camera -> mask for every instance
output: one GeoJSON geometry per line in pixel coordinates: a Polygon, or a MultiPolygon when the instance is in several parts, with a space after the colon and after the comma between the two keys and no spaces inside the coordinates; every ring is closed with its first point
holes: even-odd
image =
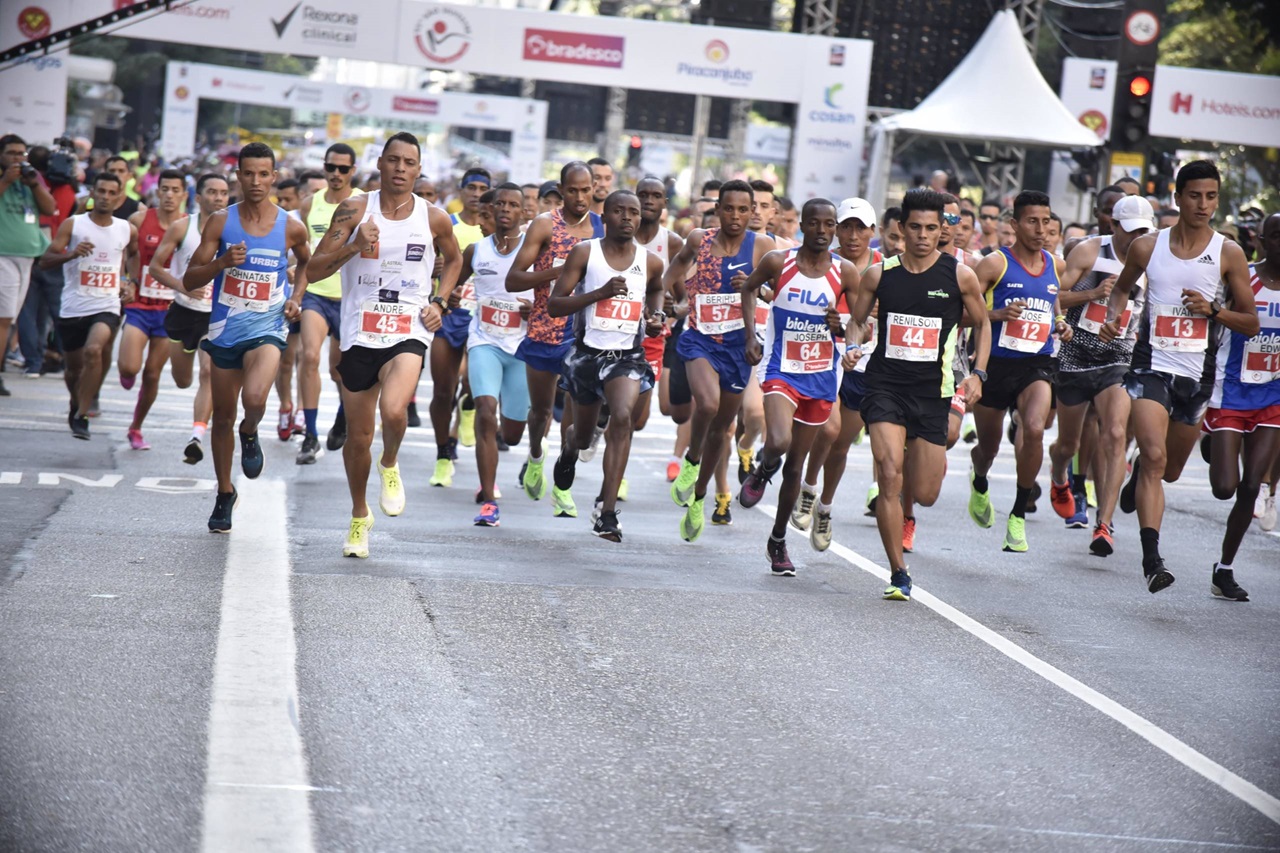
{"type": "Polygon", "coordinates": [[[28,163],[23,162],[20,167],[20,171],[21,177],[25,180],[30,180],[36,177],[38,173],[35,167],[28,163]]]}
{"type": "Polygon", "coordinates": [[[74,184],[78,173],[78,162],[73,140],[64,136],[54,140],[45,177],[53,184],[74,184]]]}

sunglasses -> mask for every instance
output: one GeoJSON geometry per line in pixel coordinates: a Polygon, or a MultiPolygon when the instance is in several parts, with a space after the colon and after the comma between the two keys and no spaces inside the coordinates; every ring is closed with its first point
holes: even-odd
{"type": "Polygon", "coordinates": [[[947,225],[952,226],[958,225],[962,218],[960,214],[943,213],[942,216],[943,220],[947,225]]]}
{"type": "Polygon", "coordinates": [[[353,166],[349,165],[343,165],[332,163],[324,163],[324,170],[329,173],[338,172],[345,175],[351,172],[353,166]]]}
{"type": "Polygon", "coordinates": [[[998,215],[982,214],[979,219],[986,221],[996,221],[1000,218],[998,215]]]}

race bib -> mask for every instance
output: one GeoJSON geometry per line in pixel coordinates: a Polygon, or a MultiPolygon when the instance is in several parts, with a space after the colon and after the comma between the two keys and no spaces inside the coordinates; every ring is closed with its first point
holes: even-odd
{"type": "Polygon", "coordinates": [[[469,278],[459,289],[459,309],[471,313],[475,312],[477,305],[477,301],[476,292],[473,280],[469,278]]]}
{"type": "Polygon", "coordinates": [[[929,362],[938,360],[942,321],[941,317],[925,317],[890,312],[886,318],[887,339],[884,354],[886,358],[915,362],[929,362]]]}
{"type": "Polygon", "coordinates": [[[1053,327],[1049,313],[1025,309],[1017,319],[1007,320],[1002,323],[1002,330],[998,345],[1007,350],[1031,354],[1039,353],[1048,341],[1053,327]]]}
{"type": "Polygon", "coordinates": [[[140,296],[157,300],[172,301],[176,292],[172,289],[156,281],[147,270],[144,268],[139,292],[140,296]]]}
{"type": "Polygon", "coordinates": [[[359,332],[356,337],[359,343],[375,345],[379,347],[393,345],[407,338],[411,333],[414,314],[418,309],[418,305],[380,301],[376,299],[369,299],[364,302],[361,307],[359,332]]]}
{"type": "Polygon", "coordinates": [[[833,366],[834,342],[828,330],[811,331],[797,331],[783,330],[783,348],[780,368],[782,372],[794,374],[811,374],[830,370],[833,366]]]}
{"type": "Polygon", "coordinates": [[[119,297],[120,273],[118,267],[110,264],[95,264],[82,261],[79,267],[80,287],[92,290],[95,296],[103,298],[119,297]]]}
{"type": "Polygon", "coordinates": [[[737,293],[701,293],[694,296],[694,304],[693,315],[696,319],[695,328],[700,332],[707,335],[721,335],[745,328],[742,314],[741,295],[737,293]]]}
{"type": "Polygon", "coordinates": [[[1152,322],[1151,344],[1154,349],[1170,352],[1197,353],[1206,351],[1208,347],[1209,325],[1209,317],[1194,314],[1182,305],[1158,304],[1151,304],[1152,322]]]}
{"type": "MultiPolygon", "coordinates": [[[[1096,335],[1100,334],[1101,328],[1105,322],[1108,310],[1108,303],[1101,301],[1092,301],[1086,304],[1077,324],[1078,328],[1096,335]]],[[[1119,336],[1123,338],[1127,333],[1132,313],[1132,305],[1130,301],[1118,319],[1119,323],[1119,336]]]]}
{"type": "Polygon", "coordinates": [[[234,266],[225,272],[218,302],[231,308],[237,308],[256,313],[265,313],[270,310],[272,290],[278,275],[273,272],[242,269],[234,266]]]}
{"type": "Polygon", "coordinates": [[[1266,384],[1280,380],[1280,334],[1261,334],[1246,341],[1240,368],[1240,381],[1245,384],[1255,385],[1266,384]]]}
{"type": "Polygon", "coordinates": [[[608,298],[592,304],[588,327],[601,331],[612,332],[635,332],[643,318],[643,303],[640,299],[618,298],[608,298]]]}
{"type": "Polygon", "coordinates": [[[523,328],[524,322],[521,316],[519,302],[511,300],[504,300],[492,297],[484,297],[478,300],[478,306],[481,330],[489,335],[498,336],[509,336],[518,334],[523,328]]]}

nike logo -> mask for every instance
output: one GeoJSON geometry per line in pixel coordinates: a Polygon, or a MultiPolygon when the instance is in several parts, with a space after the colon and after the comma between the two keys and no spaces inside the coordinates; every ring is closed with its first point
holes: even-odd
{"type": "Polygon", "coordinates": [[[727,264],[727,269],[730,271],[736,270],[748,266],[748,262],[744,262],[736,265],[732,264],[727,264]]]}
{"type": "Polygon", "coordinates": [[[284,32],[288,27],[292,19],[302,4],[301,0],[280,20],[271,19],[272,24],[278,38],[282,37],[284,32]]]}
{"type": "Polygon", "coordinates": [[[296,85],[290,85],[283,93],[283,98],[288,99],[296,89],[296,85]]]}

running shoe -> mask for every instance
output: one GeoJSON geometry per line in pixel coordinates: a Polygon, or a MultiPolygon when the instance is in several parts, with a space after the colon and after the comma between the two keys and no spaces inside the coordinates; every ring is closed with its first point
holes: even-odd
{"type": "Polygon", "coordinates": [[[1025,533],[1025,519],[1017,516],[1009,515],[1007,522],[1007,528],[1002,550],[1007,552],[1022,553],[1029,551],[1025,533]]]}
{"type": "Polygon", "coordinates": [[[1091,480],[1085,480],[1085,487],[1086,504],[1088,508],[1096,509],[1098,507],[1095,483],[1091,480]]]}
{"type": "Polygon", "coordinates": [[[384,514],[390,517],[398,516],[403,512],[406,502],[406,497],[398,463],[388,468],[383,466],[379,460],[377,468],[381,481],[379,504],[384,514]]]}
{"type": "Polygon", "coordinates": [[[833,538],[831,513],[816,509],[813,515],[813,521],[809,533],[811,547],[818,552],[826,551],[830,546],[833,538]]]}
{"type": "Polygon", "coordinates": [[[480,512],[473,520],[474,526],[489,527],[500,527],[500,514],[498,504],[494,501],[487,501],[482,504],[480,512]]]}
{"type": "Polygon", "coordinates": [[[985,529],[993,526],[994,520],[994,513],[988,493],[980,493],[973,484],[976,474],[971,467],[970,475],[971,493],[968,505],[969,515],[978,526],[985,529]]]}
{"type": "Polygon", "coordinates": [[[208,521],[208,528],[211,532],[220,533],[228,533],[232,528],[232,514],[234,509],[238,504],[238,491],[233,488],[230,493],[218,493],[215,498],[215,507],[208,521]]]}
{"type": "Polygon", "coordinates": [[[790,522],[798,531],[808,531],[812,522],[814,509],[817,499],[817,494],[806,490],[802,487],[798,500],[790,516],[790,522]]]}
{"type": "MultiPolygon", "coordinates": [[[[483,496],[483,491],[481,487],[476,487],[474,504],[480,505],[486,502],[483,496]]],[[[495,483],[493,494],[493,500],[501,500],[503,496],[500,489],[495,483]]]]}
{"type": "Polygon", "coordinates": [[[277,432],[279,440],[286,442],[290,440],[293,434],[293,410],[292,407],[278,411],[278,423],[277,432]]]}
{"type": "Polygon", "coordinates": [[[199,438],[191,437],[184,449],[184,462],[190,465],[194,465],[202,461],[204,455],[202,448],[202,444],[199,438]]]}
{"type": "Polygon", "coordinates": [[[1069,483],[1059,484],[1051,481],[1050,499],[1053,510],[1062,518],[1068,520],[1068,526],[1072,526],[1070,521],[1076,513],[1076,503],[1069,483]]]}
{"type": "Polygon", "coordinates": [[[916,529],[916,521],[914,517],[904,517],[902,536],[902,548],[905,553],[909,553],[913,552],[916,529]]]}
{"type": "Polygon", "coordinates": [[[470,409],[459,408],[458,433],[458,443],[464,447],[472,447],[476,444],[475,424],[476,412],[474,408],[470,409]]]}
{"type": "Polygon", "coordinates": [[[2,379],[0,379],[0,397],[8,397],[12,396],[10,391],[5,386],[2,379]]]}
{"type": "Polygon", "coordinates": [[[1130,478],[1121,490],[1118,501],[1121,511],[1127,514],[1133,514],[1136,510],[1136,492],[1139,478],[1140,456],[1135,455],[1132,461],[1130,478]]]}
{"type": "Polygon", "coordinates": [[[317,436],[311,435],[307,435],[303,439],[296,457],[296,464],[301,465],[308,465],[316,462],[320,446],[317,436]]]}
{"type": "Polygon", "coordinates": [[[306,436],[306,428],[305,415],[301,409],[295,409],[294,412],[292,432],[292,436],[306,436]]]}
{"type": "Polygon", "coordinates": [[[534,500],[541,500],[545,495],[547,486],[544,472],[545,458],[537,460],[530,459],[525,462],[521,484],[527,495],[534,500]]]}
{"type": "Polygon", "coordinates": [[[326,448],[330,451],[336,451],[342,448],[347,438],[347,428],[345,416],[339,416],[334,423],[327,435],[326,442],[326,448]]]}
{"type": "Polygon", "coordinates": [[[523,488],[525,474],[528,468],[529,463],[527,458],[522,464],[517,477],[516,485],[523,488]]]}
{"type": "Polygon", "coordinates": [[[374,524],[374,519],[371,513],[367,518],[351,518],[348,536],[343,547],[343,556],[364,559],[369,557],[369,534],[374,524]]]}
{"type": "Polygon", "coordinates": [[[1114,544],[1113,539],[1114,531],[1111,526],[1100,521],[1094,528],[1089,549],[1091,554],[1102,557],[1110,556],[1114,551],[1114,544]]]}
{"type": "Polygon", "coordinates": [[[878,483],[873,482],[868,490],[865,502],[866,509],[864,515],[868,517],[874,517],[876,514],[876,505],[879,493],[878,483]]]}
{"type": "Polygon", "coordinates": [[[140,430],[131,429],[127,431],[127,436],[131,450],[140,451],[151,450],[151,445],[145,439],[140,430]]]}
{"type": "Polygon", "coordinates": [[[446,488],[451,487],[454,468],[453,462],[448,459],[437,459],[435,465],[433,474],[429,480],[429,485],[433,487],[441,487],[446,488]]]}
{"type": "Polygon", "coordinates": [[[584,462],[590,462],[596,454],[604,431],[601,427],[597,426],[593,428],[593,431],[588,447],[579,451],[579,459],[584,462]]]}
{"type": "Polygon", "coordinates": [[[775,467],[773,471],[765,472],[763,468],[763,460],[758,460],[741,486],[739,497],[740,504],[747,508],[751,508],[758,504],[763,497],[769,482],[780,466],[775,467]]]}
{"type": "Polygon", "coordinates": [[[795,577],[795,567],[789,558],[787,546],[785,540],[775,540],[771,535],[767,542],[766,551],[771,563],[771,571],[774,577],[795,577]]]}
{"type": "Polygon", "coordinates": [[[120,385],[126,390],[130,390],[134,387],[136,380],[136,375],[127,376],[120,373],[119,378],[120,385]]]}
{"type": "Polygon", "coordinates": [[[855,446],[860,446],[866,438],[867,432],[865,428],[859,430],[853,440],[852,444],[855,446]]]}
{"type": "Polygon", "coordinates": [[[593,534],[603,539],[614,542],[622,542],[622,530],[615,511],[600,511],[592,530],[593,534]]]}
{"type": "Polygon", "coordinates": [[[451,436],[446,442],[448,457],[450,461],[456,462],[459,458],[457,449],[459,443],[457,438],[451,436]]]}
{"type": "Polygon", "coordinates": [[[1232,569],[1220,569],[1215,562],[1211,580],[1211,592],[1213,596],[1235,601],[1245,602],[1249,600],[1247,592],[1235,582],[1232,569]]]}
{"type": "Polygon", "coordinates": [[[906,569],[892,571],[889,584],[883,592],[883,598],[887,600],[902,601],[910,601],[912,585],[910,576],[906,569]]]}
{"type": "Polygon", "coordinates": [[[552,490],[552,504],[554,517],[561,518],[575,518],[579,515],[570,490],[566,489],[562,490],[553,485],[552,490]]]}
{"type": "Polygon", "coordinates": [[[1163,558],[1158,557],[1148,566],[1144,564],[1144,578],[1150,592],[1154,594],[1170,586],[1175,582],[1175,578],[1166,568],[1163,558]]]}
{"type": "Polygon", "coordinates": [[[75,438],[88,441],[90,437],[89,421],[87,417],[80,417],[73,415],[69,420],[69,424],[72,434],[75,438]]]}
{"type": "Polygon", "coordinates": [[[711,516],[711,522],[713,525],[728,526],[732,524],[732,515],[731,511],[732,495],[728,494],[715,494],[715,507],[711,516]]]}
{"type": "Polygon", "coordinates": [[[86,415],[89,418],[98,418],[101,414],[101,407],[99,398],[95,394],[95,396],[91,403],[90,408],[86,415]]]}
{"type": "Polygon", "coordinates": [[[629,485],[625,477],[620,480],[617,496],[617,500],[621,502],[626,502],[629,494],[629,485]]]}
{"type": "Polygon", "coordinates": [[[688,505],[686,513],[681,519],[679,526],[680,537],[690,543],[695,542],[701,535],[705,525],[704,510],[705,498],[692,500],[688,505]]]}
{"type": "Polygon", "coordinates": [[[567,483],[564,491],[568,491],[572,486],[576,478],[576,466],[579,458],[576,454],[568,456],[562,449],[553,466],[553,487],[560,482],[567,483]]]}
{"type": "Polygon", "coordinates": [[[682,507],[688,507],[693,500],[695,487],[700,471],[700,463],[692,463],[685,457],[681,462],[681,469],[677,478],[673,481],[670,492],[673,502],[682,507]]]}
{"type": "Polygon", "coordinates": [[[510,446],[504,439],[500,432],[496,437],[496,445],[499,452],[507,452],[510,450],[510,446]]]}
{"type": "Polygon", "coordinates": [[[754,459],[754,450],[751,448],[743,449],[737,446],[736,450],[739,461],[738,472],[738,478],[740,485],[744,483],[752,470],[754,459]]]}
{"type": "Polygon", "coordinates": [[[971,413],[966,413],[962,421],[962,439],[965,444],[972,444],[976,442],[977,436],[975,423],[971,413]]]}
{"type": "Polygon", "coordinates": [[[412,428],[416,428],[421,427],[421,419],[417,408],[416,401],[410,401],[407,407],[407,427],[412,428]]]}
{"type": "Polygon", "coordinates": [[[240,432],[241,458],[241,465],[244,475],[250,479],[255,479],[261,474],[264,464],[264,457],[257,433],[250,435],[240,432]]]}
{"type": "Polygon", "coordinates": [[[681,460],[674,458],[668,462],[666,469],[666,476],[667,482],[672,482],[678,477],[681,470],[681,460]]]}
{"type": "Polygon", "coordinates": [[[1080,494],[1073,494],[1073,500],[1074,512],[1070,517],[1065,520],[1065,527],[1069,529],[1087,529],[1089,520],[1085,495],[1080,494]]]}
{"type": "Polygon", "coordinates": [[[1027,504],[1025,512],[1028,514],[1034,514],[1037,510],[1037,502],[1042,495],[1042,490],[1038,482],[1033,482],[1030,495],[1027,504]]]}
{"type": "Polygon", "coordinates": [[[1264,500],[1264,504],[1262,513],[1258,519],[1259,526],[1264,532],[1269,532],[1275,529],[1277,525],[1277,513],[1276,498],[1274,494],[1269,494],[1264,500]]]}

